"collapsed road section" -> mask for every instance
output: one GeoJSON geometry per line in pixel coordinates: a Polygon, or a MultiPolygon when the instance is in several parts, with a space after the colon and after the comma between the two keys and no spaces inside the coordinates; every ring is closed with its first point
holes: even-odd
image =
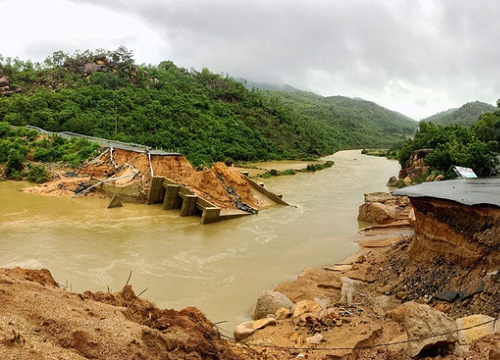
{"type": "MultiPolygon", "coordinates": [[[[248,215],[255,214],[260,210],[276,204],[287,205],[280,197],[257,184],[236,169],[219,162],[212,167],[197,171],[182,154],[173,151],[153,150],[145,146],[85,137],[102,145],[99,155],[84,165],[76,169],[58,171],[55,180],[35,188],[25,189],[29,192],[50,195],[70,195],[74,196],[94,194],[101,194],[114,198],[114,203],[120,201],[152,204],[163,203],[164,210],[181,209],[180,216],[201,215],[201,224],[248,215]]],[[[62,136],[73,137],[82,137],[82,135],[69,133],[58,133],[62,136]]]]}

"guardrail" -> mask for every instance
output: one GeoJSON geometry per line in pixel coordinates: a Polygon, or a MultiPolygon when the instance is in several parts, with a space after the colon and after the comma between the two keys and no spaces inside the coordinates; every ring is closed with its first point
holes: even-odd
{"type": "Polygon", "coordinates": [[[78,138],[84,138],[103,146],[107,146],[125,150],[144,153],[148,153],[153,155],[174,156],[179,156],[183,154],[172,150],[167,151],[160,149],[152,149],[148,146],[134,143],[121,142],[121,141],[105,139],[81,134],[66,131],[62,132],[53,132],[34,126],[30,125],[26,125],[26,127],[37,131],[40,133],[50,135],[57,135],[67,139],[78,138]]]}

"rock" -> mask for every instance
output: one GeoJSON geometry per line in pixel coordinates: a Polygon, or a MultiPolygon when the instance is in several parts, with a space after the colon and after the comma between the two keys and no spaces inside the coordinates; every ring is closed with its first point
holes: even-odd
{"type": "Polygon", "coordinates": [[[322,308],[318,303],[312,300],[303,300],[294,305],[292,309],[293,313],[292,318],[295,319],[306,313],[312,313],[320,311],[322,308]]]}
{"type": "Polygon", "coordinates": [[[99,62],[105,62],[107,61],[106,56],[106,54],[102,53],[98,54],[97,53],[94,57],[94,61],[99,62]]]}
{"type": "Polygon", "coordinates": [[[1,76],[0,79],[0,87],[2,87],[9,86],[10,82],[10,78],[7,76],[1,76]]]}
{"type": "Polygon", "coordinates": [[[477,294],[479,294],[484,291],[485,285],[486,284],[482,283],[481,284],[471,291],[467,290],[464,290],[458,293],[458,295],[462,301],[466,300],[472,297],[477,294]]]}
{"type": "Polygon", "coordinates": [[[407,177],[404,178],[403,181],[406,187],[407,186],[411,186],[412,184],[411,178],[407,176],[407,177]]]}
{"type": "Polygon", "coordinates": [[[346,302],[348,306],[352,304],[352,298],[355,293],[357,287],[362,284],[362,282],[357,280],[350,279],[349,277],[342,277],[341,280],[342,285],[340,302],[342,303],[346,302]]]}
{"type": "Polygon", "coordinates": [[[387,313],[386,315],[396,321],[404,323],[407,336],[409,341],[407,351],[407,355],[412,358],[420,354],[423,349],[428,350],[434,348],[454,348],[458,340],[457,330],[458,326],[454,320],[443,313],[437,311],[428,305],[418,304],[414,302],[407,302],[398,308],[387,313]]]}
{"type": "Polygon", "coordinates": [[[363,221],[380,224],[388,223],[393,221],[397,219],[397,215],[395,209],[381,203],[375,202],[371,203],[364,203],[359,207],[358,220],[363,221]]]}
{"type": "Polygon", "coordinates": [[[290,309],[293,307],[293,302],[287,297],[281,293],[274,291],[264,291],[258,296],[256,305],[252,315],[252,318],[255,320],[264,318],[268,315],[275,314],[277,310],[283,307],[290,309]]]}
{"type": "Polygon", "coordinates": [[[266,318],[253,321],[248,321],[236,326],[233,332],[234,338],[237,342],[241,341],[247,338],[251,335],[257,330],[264,328],[270,325],[276,325],[276,319],[270,318],[266,318]]]}
{"type": "Polygon", "coordinates": [[[340,290],[342,285],[341,284],[339,280],[335,279],[332,280],[327,282],[318,283],[317,286],[318,288],[325,289],[333,289],[340,290]]]}
{"type": "Polygon", "coordinates": [[[453,309],[453,305],[450,303],[439,302],[439,303],[434,304],[433,307],[436,310],[444,313],[447,314],[453,309]]]}
{"type": "Polygon", "coordinates": [[[475,341],[495,333],[500,333],[500,321],[494,321],[495,318],[485,315],[477,314],[455,320],[459,330],[466,329],[468,330],[459,331],[458,338],[461,352],[465,352],[469,351],[469,346],[475,341]]]}
{"type": "Polygon", "coordinates": [[[338,265],[335,265],[323,268],[326,270],[331,271],[335,271],[342,272],[349,271],[352,269],[352,265],[350,264],[342,264],[338,265]]]}
{"type": "Polygon", "coordinates": [[[307,311],[301,314],[297,317],[293,317],[293,323],[298,326],[306,326],[311,329],[312,328],[316,328],[324,326],[331,326],[340,322],[341,322],[339,315],[334,308],[327,308],[329,309],[324,309],[308,312],[307,311]]]}
{"type": "Polygon", "coordinates": [[[409,178],[417,178],[429,174],[429,167],[426,162],[426,158],[432,151],[432,149],[421,149],[413,152],[407,161],[405,165],[405,172],[409,178]]]}
{"type": "Polygon", "coordinates": [[[395,345],[390,345],[390,350],[394,352],[395,353],[399,353],[403,354],[406,348],[406,342],[408,339],[406,334],[403,334],[389,341],[389,343],[393,343],[395,345]]]}
{"type": "Polygon", "coordinates": [[[122,202],[119,194],[115,195],[114,195],[107,207],[109,209],[119,207],[123,207],[123,203],[122,202]]]}
{"type": "Polygon", "coordinates": [[[89,75],[93,72],[102,70],[101,69],[101,67],[97,64],[93,62],[88,62],[90,63],[86,63],[83,70],[84,75],[89,75]]]}
{"type": "Polygon", "coordinates": [[[323,336],[320,334],[318,333],[313,336],[306,338],[305,341],[308,345],[319,345],[323,340],[323,336]]]}
{"type": "Polygon", "coordinates": [[[373,193],[368,193],[364,194],[364,202],[376,202],[385,203],[389,201],[394,200],[398,198],[397,196],[394,196],[387,192],[371,192],[373,193]]]}
{"type": "Polygon", "coordinates": [[[420,170],[420,174],[422,174],[419,176],[423,176],[429,174],[430,170],[430,167],[428,166],[422,166],[420,170]]]}
{"type": "Polygon", "coordinates": [[[397,185],[398,183],[398,178],[394,176],[392,176],[389,180],[387,184],[387,186],[393,186],[393,187],[397,185]]]}
{"type": "Polygon", "coordinates": [[[275,318],[278,320],[282,320],[288,318],[292,316],[292,311],[288,308],[284,307],[280,307],[275,313],[275,318]]]}
{"type": "Polygon", "coordinates": [[[441,292],[434,295],[434,298],[445,301],[450,302],[454,302],[455,300],[458,296],[459,295],[457,291],[451,290],[445,290],[441,292]]]}
{"type": "Polygon", "coordinates": [[[446,178],[445,177],[444,175],[439,175],[435,177],[434,181],[440,181],[446,178]]]}
{"type": "Polygon", "coordinates": [[[235,341],[239,342],[247,338],[253,334],[256,330],[253,327],[252,321],[248,321],[248,322],[243,323],[236,326],[233,332],[233,334],[235,341]]]}
{"type": "Polygon", "coordinates": [[[401,300],[403,300],[406,296],[406,292],[404,291],[398,291],[395,295],[396,299],[401,300]]]}

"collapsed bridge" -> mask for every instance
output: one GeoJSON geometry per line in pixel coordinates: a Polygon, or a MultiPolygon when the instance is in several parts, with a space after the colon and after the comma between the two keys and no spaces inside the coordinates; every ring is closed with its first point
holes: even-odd
{"type": "MultiPolygon", "coordinates": [[[[152,149],[143,145],[108,140],[72,133],[64,132],[56,134],[68,138],[85,138],[102,146],[99,155],[86,164],[71,172],[71,178],[67,174],[59,174],[60,178],[53,187],[44,185],[48,192],[50,188],[71,190],[77,194],[87,194],[89,190],[100,192],[125,202],[136,202],[150,204],[162,204],[164,210],[180,209],[180,216],[200,215],[202,224],[259,213],[257,212],[261,209],[277,204],[288,205],[281,197],[269,191],[243,174],[237,169],[220,162],[209,168],[197,171],[180,152],[152,149]]],[[[36,129],[46,134],[52,134],[40,129],[36,129]]]]}

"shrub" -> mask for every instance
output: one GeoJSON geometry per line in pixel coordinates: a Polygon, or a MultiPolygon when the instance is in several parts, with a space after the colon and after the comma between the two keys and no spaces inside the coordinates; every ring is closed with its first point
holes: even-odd
{"type": "Polygon", "coordinates": [[[280,175],[295,175],[296,173],[296,171],[292,169],[287,169],[280,173],[280,175]]]}
{"type": "Polygon", "coordinates": [[[11,176],[18,175],[18,173],[20,173],[23,168],[24,157],[21,152],[20,150],[14,148],[10,148],[8,154],[6,173],[7,176],[11,176]]]}
{"type": "Polygon", "coordinates": [[[32,182],[38,183],[42,183],[46,182],[51,179],[50,178],[50,173],[46,170],[45,166],[41,165],[32,164],[28,164],[28,180],[32,182]]]}

